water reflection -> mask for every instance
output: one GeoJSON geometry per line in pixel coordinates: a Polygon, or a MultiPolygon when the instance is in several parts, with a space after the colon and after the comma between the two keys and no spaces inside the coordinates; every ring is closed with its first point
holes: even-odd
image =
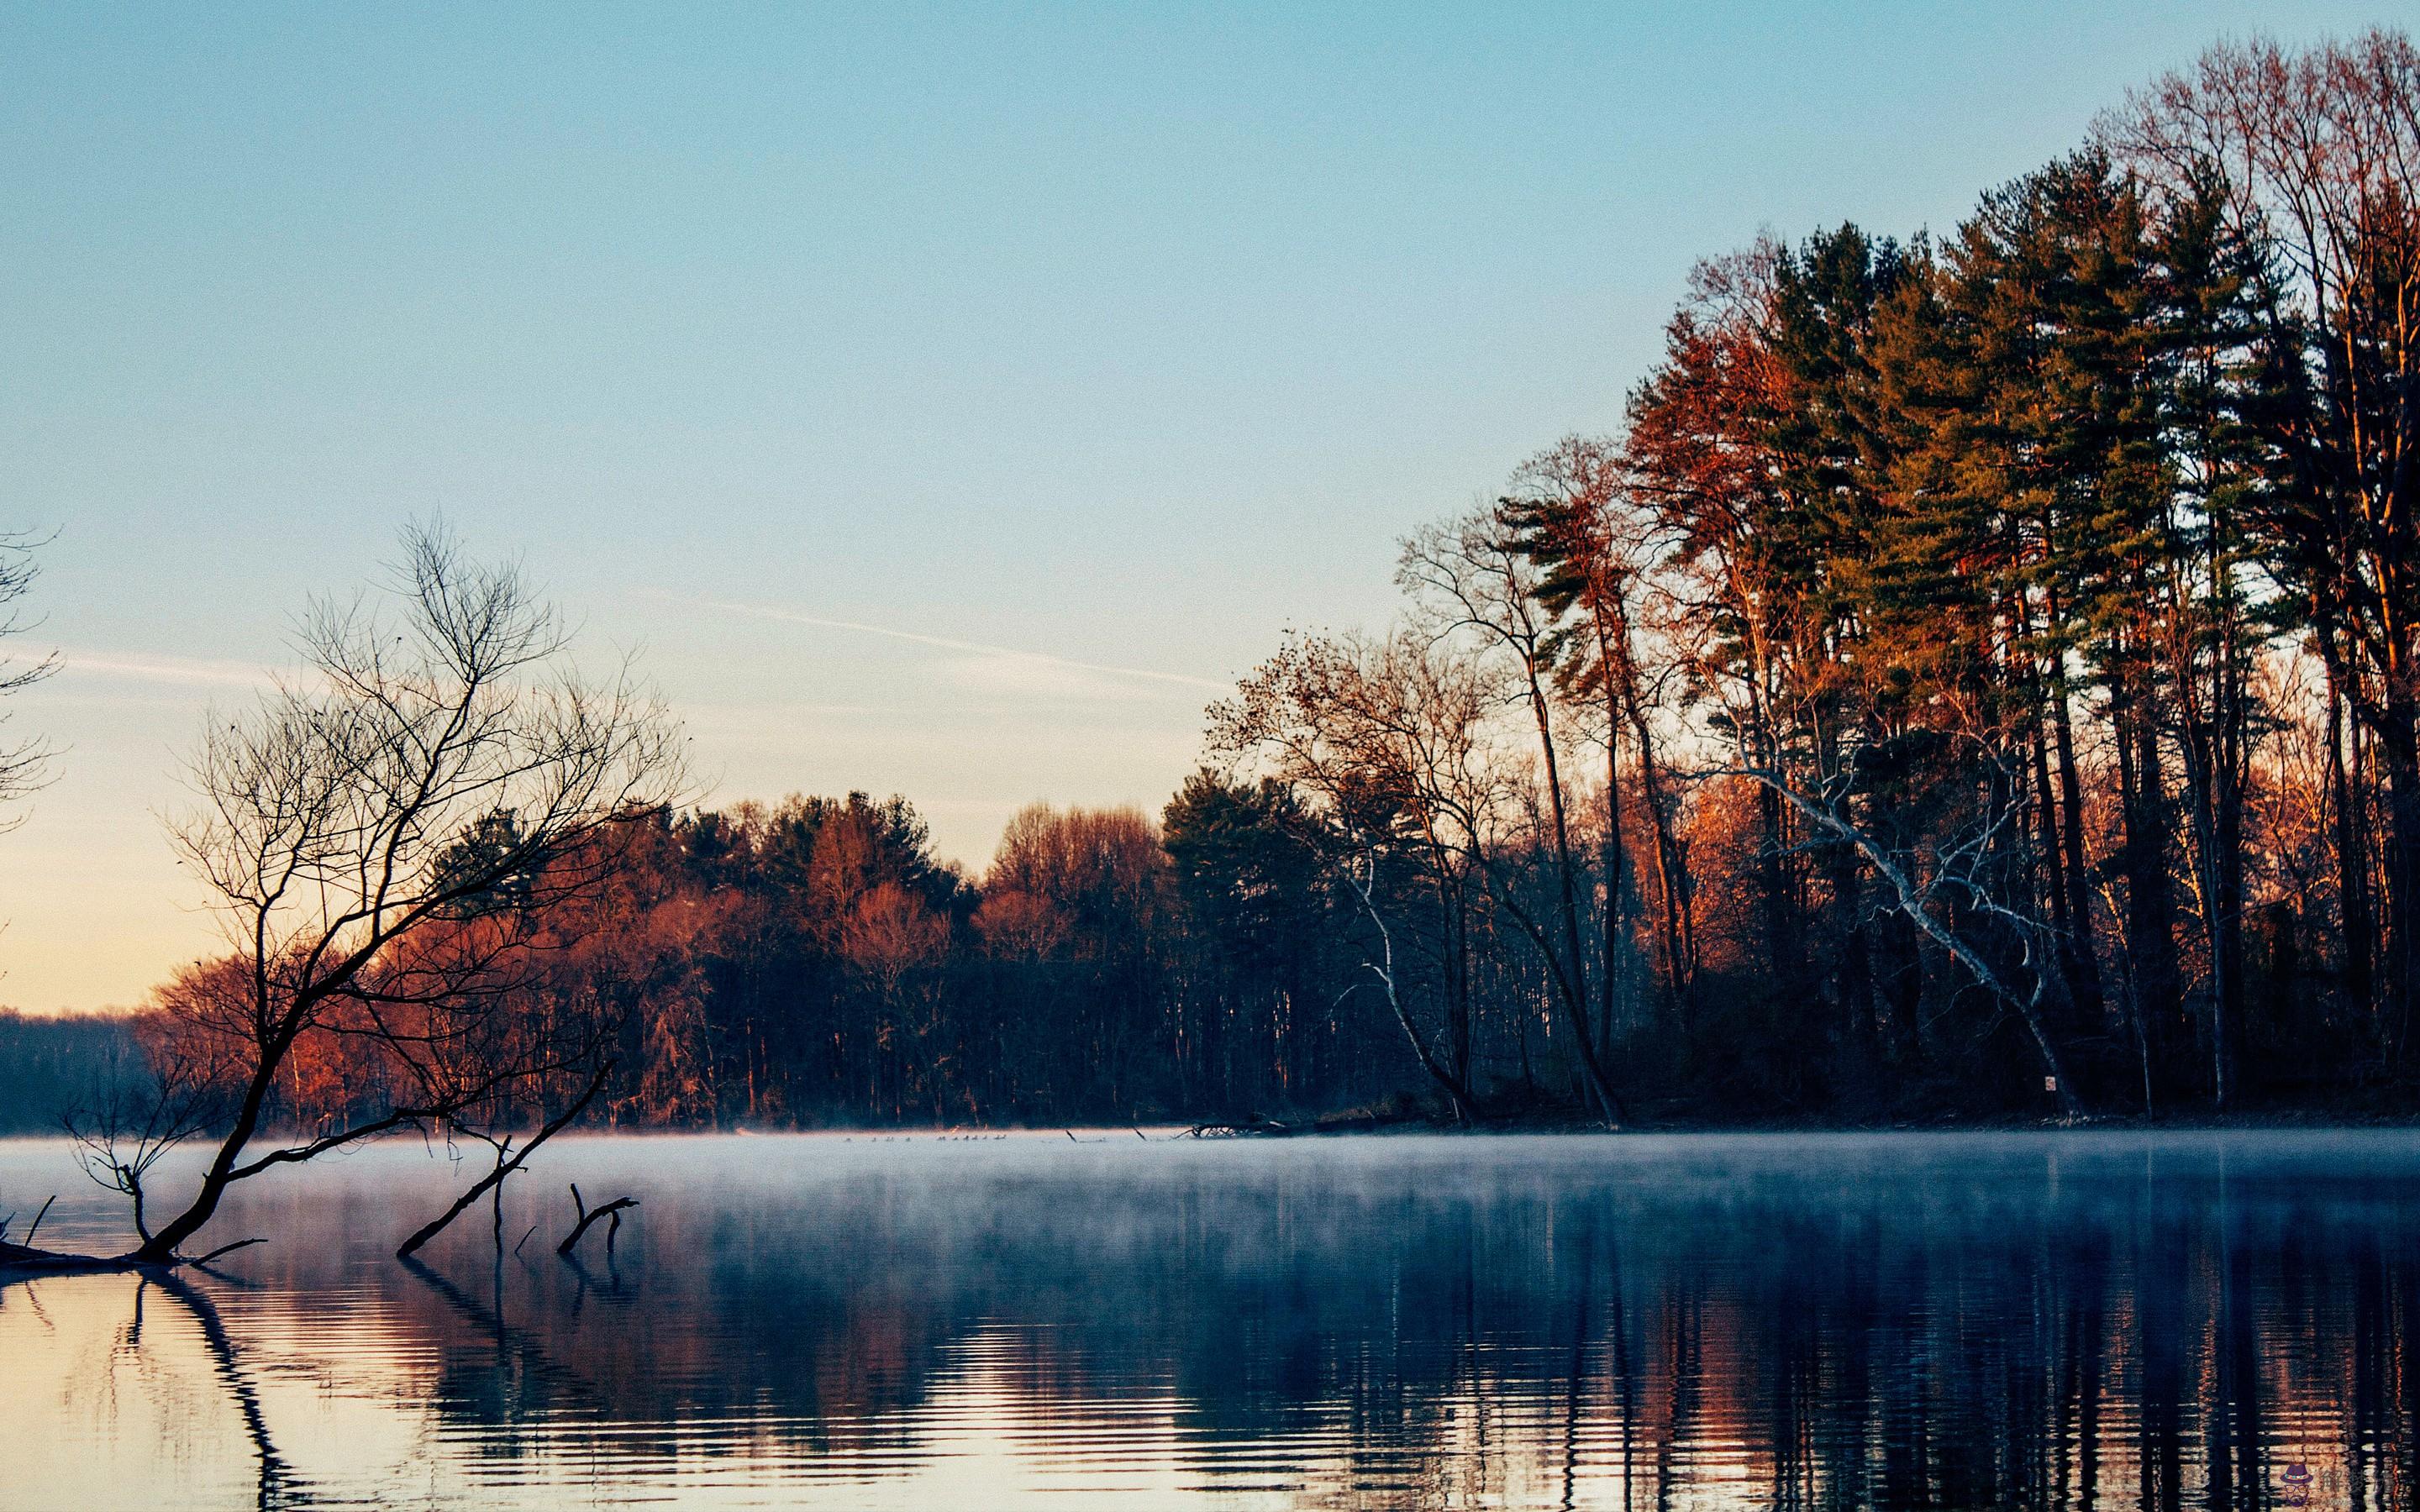
{"type": "MultiPolygon", "coordinates": [[[[415,1146],[382,1148],[256,1191],[223,1227],[275,1239],[181,1285],[66,1276],[0,1288],[0,1432],[11,1440],[0,1504],[516,1505],[660,1499],[696,1505],[1055,1506],[1078,1490],[1225,1506],[2405,1506],[2419,1489],[2420,1138],[2367,1135],[1385,1139],[1281,1143],[795,1138],[582,1140],[511,1195],[505,1231],[538,1235],[500,1257],[480,1222],[403,1268],[386,1253],[442,1196],[446,1171],[415,1146]],[[613,1256],[557,1260],[571,1181],[644,1200],[613,1256]]],[[[0,1146],[0,1208],[65,1181],[55,1147],[0,1146]]],[[[99,1229],[109,1211],[81,1196],[46,1225],[99,1229]]]]}

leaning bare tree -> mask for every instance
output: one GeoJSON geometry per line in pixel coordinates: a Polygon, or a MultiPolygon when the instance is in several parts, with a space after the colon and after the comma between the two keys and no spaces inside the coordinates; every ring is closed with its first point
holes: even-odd
{"type": "Polygon", "coordinates": [[[315,605],[298,626],[303,670],[282,680],[244,715],[214,717],[190,769],[194,805],[169,824],[179,856],[209,890],[231,947],[208,993],[190,994],[153,1048],[156,1082],[148,1104],[120,1103],[79,1122],[89,1172],[133,1199],[141,1239],[123,1264],[176,1264],[236,1183],[396,1129],[451,1132],[499,1103],[600,1066],[600,1038],[559,1020],[531,1021],[527,1011],[551,920],[603,881],[615,862],[611,829],[675,798],[681,780],[678,733],[659,702],[625,668],[602,682],[582,676],[568,659],[569,631],[515,566],[473,563],[443,530],[412,528],[385,591],[315,605]],[[346,1060],[349,1099],[325,1128],[271,1137],[276,1091],[301,1047],[346,1060]],[[205,1134],[218,1140],[191,1196],[163,1222],[151,1224],[143,1180],[166,1148],[205,1134]]]}

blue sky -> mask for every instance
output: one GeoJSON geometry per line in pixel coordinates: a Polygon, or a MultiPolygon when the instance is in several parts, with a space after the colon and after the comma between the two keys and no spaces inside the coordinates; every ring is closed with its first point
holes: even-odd
{"type": "Polygon", "coordinates": [[[1203,700],[1272,648],[1281,627],[1383,620],[1394,536],[1480,494],[1560,433],[1613,428],[1694,259],[1846,219],[1892,232],[1953,224],[1981,192],[2075,145],[2095,112],[2219,36],[2263,28],[2289,40],[2406,18],[2373,5],[1258,7],[23,7],[0,11],[0,496],[8,520],[55,529],[31,644],[64,646],[69,670],[17,703],[16,728],[64,743],[58,780],[0,847],[0,999],[38,1009],[126,1003],[210,938],[158,834],[178,753],[211,701],[239,700],[308,593],[369,576],[404,519],[442,511],[480,551],[520,554],[582,620],[598,650],[641,645],[723,799],[861,787],[914,797],[945,853],[980,867],[1008,813],[1028,800],[1157,806],[1192,763],[1203,700]]]}

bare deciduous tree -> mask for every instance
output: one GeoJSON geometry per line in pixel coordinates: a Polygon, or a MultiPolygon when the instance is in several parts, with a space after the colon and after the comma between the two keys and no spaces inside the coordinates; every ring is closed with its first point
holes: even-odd
{"type": "MultiPolygon", "coordinates": [[[[1582,918],[1588,885],[1573,839],[1575,799],[1565,774],[1564,704],[1556,687],[1560,659],[1558,616],[1544,601],[1546,575],[1501,508],[1489,505],[1425,531],[1404,544],[1397,580],[1416,599],[1425,631],[1440,640],[1463,641],[1480,657],[1502,658],[1501,683],[1534,732],[1537,783],[1544,797],[1543,840],[1555,881],[1553,918],[1539,918],[1488,864],[1479,868],[1494,901],[1533,944],[1544,963],[1587,1090],[1609,1125],[1621,1122],[1621,1108],[1604,1063],[1611,1034],[1615,960],[1610,933],[1602,934],[1593,965],[1582,918]]],[[[1618,901],[1618,879],[1610,879],[1605,904],[1609,916],[1618,901]]]]}
{"type": "MultiPolygon", "coordinates": [[[[569,631],[514,565],[473,563],[444,530],[413,528],[384,592],[315,604],[298,628],[304,666],[241,715],[214,717],[190,769],[194,806],[169,823],[181,860],[208,889],[230,944],[230,982],[188,1011],[162,1048],[163,1089],[197,1076],[225,1096],[224,1118],[206,1120],[218,1141],[191,1200],[123,1258],[134,1264],[172,1263],[237,1182],[399,1127],[465,1126],[480,1108],[595,1063],[599,1039],[577,1026],[519,1017],[546,956],[548,920],[604,879],[616,855],[604,831],[675,799],[682,781],[677,729],[628,666],[604,682],[583,677],[568,660],[569,631]],[[373,1106],[349,1108],[334,1127],[258,1149],[278,1080],[300,1044],[327,1038],[365,1047],[380,1080],[373,1106]]],[[[89,1119],[79,1130],[97,1175],[131,1189],[163,1149],[202,1131],[194,1119],[148,1122],[89,1119]]]]}
{"type": "MultiPolygon", "coordinates": [[[[0,640],[18,635],[32,626],[18,607],[28,593],[39,570],[33,553],[49,538],[27,531],[0,531],[0,640]]],[[[23,797],[45,784],[51,752],[49,744],[39,736],[0,744],[0,805],[23,797]]],[[[0,658],[0,697],[19,692],[54,673],[59,663],[54,654],[27,663],[0,658]]],[[[0,830],[15,827],[23,818],[22,812],[0,821],[0,830]]]]}
{"type": "Polygon", "coordinates": [[[1419,1061],[1461,1113],[1472,1103],[1471,1068],[1473,917],[1523,815],[1497,719],[1511,691],[1468,652],[1407,629],[1386,639],[1309,636],[1294,639],[1211,711],[1210,750],[1232,767],[1259,766],[1298,795],[1342,852],[1349,885],[1378,929],[1381,950],[1365,966],[1382,985],[1419,1061]],[[1408,1010],[1407,981],[1381,910],[1383,869],[1408,875],[1411,903],[1434,921],[1421,939],[1433,957],[1441,1025],[1426,1032],[1408,1010]]]}

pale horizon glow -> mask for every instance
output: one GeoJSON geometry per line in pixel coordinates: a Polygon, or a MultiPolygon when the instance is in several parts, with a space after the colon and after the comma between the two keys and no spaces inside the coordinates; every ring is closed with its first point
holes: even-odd
{"type": "Polygon", "coordinates": [[[687,721],[711,803],[863,790],[914,800],[944,856],[980,873],[1010,815],[1029,802],[1158,810],[1200,758],[1203,707],[1297,626],[1383,624],[1399,535],[1497,489],[1523,459],[1567,433],[1613,431],[1698,258],[1850,220],[1890,235],[1951,228],[1983,193],[2077,146],[2096,113],[2220,37],[2264,29],[2296,42],[2397,18],[2354,3],[2072,3],[2037,7],[1595,7],[649,10],[565,7],[0,8],[0,526],[54,531],[13,657],[62,647],[57,675],[7,702],[4,738],[55,746],[55,777],[0,840],[0,1002],[39,1011],[130,1005],[215,938],[158,825],[204,715],[293,666],[287,630],[311,596],[372,581],[404,521],[444,516],[476,554],[523,560],[605,664],[627,648],[687,721]]]}

